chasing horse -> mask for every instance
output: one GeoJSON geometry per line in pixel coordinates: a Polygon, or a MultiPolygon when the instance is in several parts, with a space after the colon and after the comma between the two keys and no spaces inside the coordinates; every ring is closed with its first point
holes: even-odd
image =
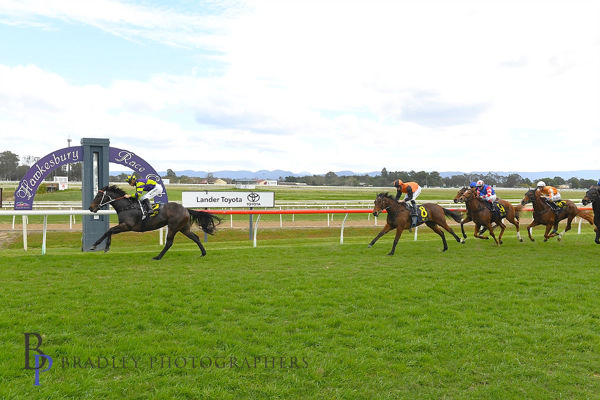
{"type": "MultiPolygon", "coordinates": [[[[461,232],[463,236],[463,238],[467,239],[467,236],[464,229],[464,224],[473,221],[473,220],[468,209],[467,208],[466,213],[466,214],[462,219],[460,223],[461,228],[461,232]]],[[[457,193],[457,194],[453,200],[455,204],[456,203],[457,203],[464,200],[460,200],[465,191],[471,188],[472,187],[474,187],[474,183],[469,187],[462,187],[457,193]]],[[[480,230],[479,234],[481,235],[488,229],[484,227],[480,230]]]]}
{"type": "MultiPolygon", "coordinates": [[[[384,227],[370,243],[368,247],[371,248],[378,239],[393,229],[396,229],[396,233],[392,248],[388,255],[394,255],[396,246],[403,231],[411,228],[411,215],[409,207],[404,203],[400,203],[387,193],[379,193],[375,201],[375,205],[373,211],[373,215],[377,217],[382,211],[387,210],[387,221],[384,227]]],[[[426,203],[417,207],[418,215],[417,225],[425,224],[442,238],[444,252],[448,249],[445,235],[440,226],[450,233],[459,243],[464,243],[464,240],[458,237],[447,223],[446,216],[450,217],[457,222],[461,222],[461,216],[453,211],[444,208],[434,203],[426,203]]]]}
{"type": "Polygon", "coordinates": [[[533,220],[527,228],[528,234],[531,241],[535,241],[532,235],[532,228],[538,225],[546,225],[544,237],[545,242],[551,237],[558,236],[557,240],[561,240],[563,234],[570,230],[572,221],[576,217],[583,218],[591,224],[594,223],[593,218],[587,211],[578,209],[576,205],[571,200],[562,200],[556,204],[560,207],[556,211],[543,199],[540,191],[535,189],[529,189],[522,200],[521,205],[531,202],[533,206],[533,220]],[[558,233],[558,222],[567,218],[567,224],[563,232],[558,233]]]}
{"type": "Polygon", "coordinates": [[[196,243],[202,252],[202,256],[206,256],[206,251],[197,235],[191,231],[191,227],[195,222],[205,232],[212,235],[221,219],[213,214],[207,212],[188,209],[175,202],[169,202],[159,207],[157,215],[142,219],[143,214],[139,201],[126,195],[125,191],[114,185],[107,186],[100,190],[90,204],[89,211],[96,213],[102,206],[111,205],[117,213],[119,221],[118,225],[112,227],[105,233],[91,246],[92,251],[106,238],[105,253],[110,249],[111,235],[129,231],[142,232],[155,230],[167,225],[168,231],[164,247],[158,255],[152,259],[160,260],[172,245],[176,233],[180,232],[196,243]]]}
{"type": "MultiPolygon", "coordinates": [[[[506,200],[498,199],[492,204],[494,211],[489,207],[486,201],[477,196],[477,192],[475,188],[464,188],[459,191],[458,201],[464,201],[467,209],[467,213],[471,219],[475,222],[475,228],[474,237],[481,239],[489,239],[488,237],[481,234],[480,229],[482,226],[487,229],[497,245],[502,244],[502,239],[506,226],[502,221],[505,218],[516,227],[517,233],[517,238],[522,242],[522,240],[519,230],[519,213],[523,206],[519,205],[516,207],[506,200]],[[495,223],[501,230],[497,240],[493,230],[492,223],[495,223]]],[[[461,228],[464,220],[461,223],[461,228]]]]}
{"type": "Polygon", "coordinates": [[[596,244],[600,244],[600,186],[592,186],[586,193],[581,203],[585,206],[591,203],[593,209],[594,217],[595,233],[596,231],[595,242],[596,244]]]}

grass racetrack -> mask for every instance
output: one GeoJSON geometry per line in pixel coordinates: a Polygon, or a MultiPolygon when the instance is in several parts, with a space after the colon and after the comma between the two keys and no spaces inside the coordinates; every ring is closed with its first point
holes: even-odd
{"type": "MultiPolygon", "coordinates": [[[[0,250],[1,314],[0,398],[7,399],[302,399],[596,399],[600,390],[600,269],[596,261],[600,246],[594,245],[592,228],[587,224],[579,236],[575,228],[561,240],[542,241],[542,227],[534,229],[535,242],[517,242],[513,227],[508,228],[501,247],[471,237],[471,223],[466,245],[448,239],[449,250],[443,254],[441,240],[427,229],[420,230],[418,242],[406,231],[398,245],[395,257],[387,257],[394,233],[386,235],[370,250],[367,245],[381,227],[347,228],[343,245],[339,244],[339,229],[271,230],[262,232],[258,248],[253,248],[245,231],[220,231],[205,244],[208,254],[202,259],[196,246],[180,234],[161,262],[150,259],[160,251],[155,234],[124,233],[114,237],[110,253],[83,253],[77,248],[81,233],[60,232],[49,235],[49,254],[39,255],[40,236],[33,233],[29,239],[30,252],[24,253],[18,239],[0,250]],[[39,386],[34,386],[34,370],[25,370],[25,333],[38,332],[44,340],[38,348],[53,359],[52,369],[39,373],[39,386]]],[[[30,347],[38,343],[32,336],[30,347]]]]}

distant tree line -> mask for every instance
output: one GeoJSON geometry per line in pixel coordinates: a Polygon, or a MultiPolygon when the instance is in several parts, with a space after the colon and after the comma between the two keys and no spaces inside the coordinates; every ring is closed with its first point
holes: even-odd
{"type": "Polygon", "coordinates": [[[391,186],[396,179],[404,181],[413,181],[422,186],[435,187],[460,187],[465,186],[474,181],[482,180],[487,184],[497,187],[531,187],[536,185],[538,181],[542,180],[548,185],[557,187],[563,185],[567,185],[571,188],[578,189],[587,188],[596,184],[598,180],[588,179],[581,179],[574,177],[566,180],[561,177],[541,177],[533,181],[528,178],[523,178],[519,174],[501,175],[494,173],[488,173],[484,175],[464,174],[455,175],[448,177],[441,177],[438,171],[429,172],[423,171],[398,171],[390,172],[384,167],[380,174],[375,176],[365,175],[339,176],[332,171],[324,175],[315,175],[300,177],[288,176],[283,181],[289,183],[301,183],[309,185],[350,186],[376,186],[380,187],[391,186]]]}
{"type": "MultiPolygon", "coordinates": [[[[484,175],[462,174],[445,177],[441,177],[438,171],[429,172],[423,171],[388,171],[384,167],[378,176],[365,175],[338,176],[335,172],[329,172],[323,175],[312,175],[300,177],[290,176],[284,178],[280,176],[279,181],[287,183],[299,183],[316,186],[376,186],[380,187],[391,186],[394,180],[399,179],[403,181],[416,181],[420,186],[437,187],[460,187],[481,179],[487,184],[497,187],[528,187],[535,186],[538,180],[542,180],[548,185],[558,187],[562,185],[567,185],[571,188],[578,189],[588,188],[598,182],[593,179],[580,179],[574,176],[566,180],[560,177],[541,177],[533,181],[518,174],[512,174],[505,176],[490,172],[484,175]]],[[[28,170],[39,158],[29,156],[21,157],[9,151],[2,151],[0,155],[0,181],[16,181],[21,180],[28,170]]],[[[66,165],[56,169],[47,178],[52,181],[54,176],[68,176],[70,181],[80,181],[82,174],[82,162],[66,165]]],[[[199,177],[177,176],[172,169],[168,169],[164,178],[168,178],[172,183],[195,184],[209,182],[220,177],[209,175],[203,178],[199,177]]],[[[128,174],[122,173],[117,176],[111,176],[110,180],[114,182],[123,182],[128,174]]],[[[221,177],[226,183],[231,183],[232,179],[221,177]]]]}

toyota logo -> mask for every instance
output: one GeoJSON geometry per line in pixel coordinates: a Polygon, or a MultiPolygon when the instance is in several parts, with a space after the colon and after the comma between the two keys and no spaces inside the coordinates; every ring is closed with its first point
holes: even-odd
{"type": "Polygon", "coordinates": [[[252,202],[256,202],[260,200],[260,195],[257,193],[251,192],[247,197],[248,201],[252,202]]]}

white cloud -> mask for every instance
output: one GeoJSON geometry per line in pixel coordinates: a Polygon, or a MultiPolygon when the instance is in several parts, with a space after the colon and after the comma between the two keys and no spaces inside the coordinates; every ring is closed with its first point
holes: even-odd
{"type": "MultiPolygon", "coordinates": [[[[92,26],[128,40],[189,48],[189,74],[175,75],[162,72],[160,59],[154,60],[155,73],[148,79],[126,80],[116,77],[89,78],[88,84],[78,85],[40,65],[0,65],[0,128],[4,135],[45,136],[39,143],[50,147],[50,137],[110,137],[113,145],[158,155],[156,169],[279,168],[320,173],[330,170],[353,169],[357,171],[396,170],[546,170],[550,168],[594,169],[600,160],[591,146],[600,140],[600,28],[597,19],[599,2],[483,1],[337,1],[275,2],[270,0],[207,4],[201,9],[186,3],[166,6],[105,0],[95,2],[6,0],[0,6],[0,21],[64,29],[75,23],[92,26]],[[586,144],[571,152],[570,141],[575,138],[586,144]]],[[[31,148],[11,148],[19,154],[31,148]]]]}

